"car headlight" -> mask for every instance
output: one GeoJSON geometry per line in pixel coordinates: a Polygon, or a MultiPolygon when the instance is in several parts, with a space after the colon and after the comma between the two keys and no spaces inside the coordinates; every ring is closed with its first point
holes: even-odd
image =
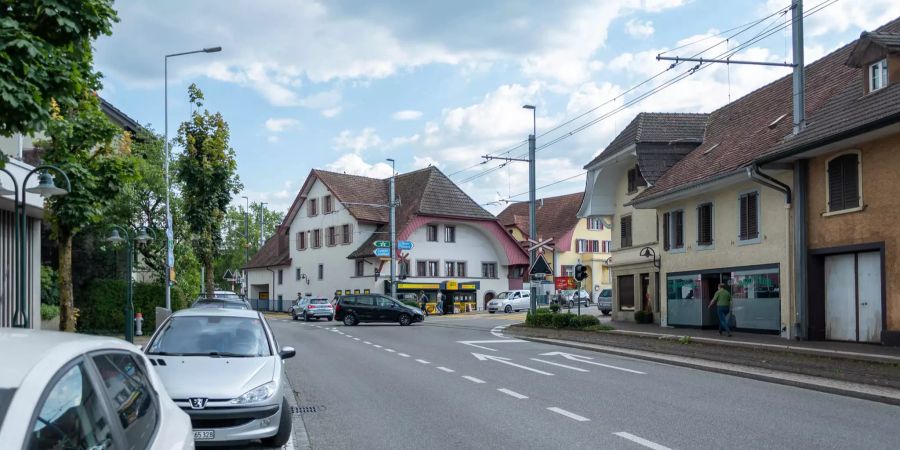
{"type": "Polygon", "coordinates": [[[273,381],[253,389],[234,399],[229,403],[234,404],[249,404],[258,403],[267,400],[275,394],[276,383],[273,381]]]}

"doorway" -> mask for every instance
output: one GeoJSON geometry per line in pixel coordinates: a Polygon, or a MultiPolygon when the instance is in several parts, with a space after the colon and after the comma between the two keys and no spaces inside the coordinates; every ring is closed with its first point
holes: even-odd
{"type": "Polygon", "coordinates": [[[484,302],[483,309],[487,311],[488,305],[488,303],[495,298],[495,293],[493,292],[486,292],[484,296],[484,302]]]}
{"type": "Polygon", "coordinates": [[[657,312],[653,307],[651,298],[650,287],[650,279],[649,274],[643,272],[640,276],[640,289],[642,304],[642,311],[648,311],[657,312]]]}
{"type": "Polygon", "coordinates": [[[824,257],[825,294],[825,339],[832,340],[867,342],[879,342],[882,328],[882,278],[881,253],[876,251],[835,255],[824,257]]]}

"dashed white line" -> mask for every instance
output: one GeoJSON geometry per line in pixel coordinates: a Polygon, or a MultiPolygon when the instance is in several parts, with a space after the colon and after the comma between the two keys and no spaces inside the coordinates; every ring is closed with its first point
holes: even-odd
{"type": "Polygon", "coordinates": [[[363,340],[364,344],[371,345],[373,344],[369,341],[364,341],[363,340]]]}
{"type": "Polygon", "coordinates": [[[378,348],[382,348],[382,346],[381,345],[373,344],[373,347],[378,348]]]}
{"type": "Polygon", "coordinates": [[[410,356],[410,355],[403,353],[398,353],[397,352],[398,356],[409,358],[410,356]]]}
{"type": "Polygon", "coordinates": [[[544,360],[535,358],[529,358],[534,361],[543,363],[560,367],[580,372],[589,372],[589,370],[584,369],[572,366],[562,364],[544,360]]]}
{"type": "Polygon", "coordinates": [[[529,399],[527,398],[529,397],[524,395],[508,389],[502,388],[498,388],[497,390],[503,393],[511,396],[518,399],[529,399]]]}
{"type": "Polygon", "coordinates": [[[590,421],[590,419],[565,410],[557,407],[548,407],[547,409],[551,411],[570,418],[577,421],[582,422],[590,421]]]}
{"type": "Polygon", "coordinates": [[[486,382],[485,381],[471,376],[462,376],[462,378],[466,379],[473,382],[474,383],[478,384],[482,384],[486,382]]]}
{"type": "Polygon", "coordinates": [[[385,349],[386,352],[395,353],[396,351],[392,349],[388,348],[385,349]]]}
{"type": "Polygon", "coordinates": [[[641,445],[655,450],[672,450],[667,447],[637,436],[631,434],[626,432],[617,432],[613,434],[641,445]]]}
{"type": "Polygon", "coordinates": [[[354,337],[352,335],[346,334],[345,335],[346,337],[350,338],[354,337]]]}
{"type": "Polygon", "coordinates": [[[422,364],[430,364],[430,362],[426,360],[420,359],[416,359],[416,361],[422,364]]]}
{"type": "Polygon", "coordinates": [[[452,369],[450,369],[446,367],[440,366],[438,366],[437,369],[449,373],[451,373],[456,372],[452,369]]]}
{"type": "Polygon", "coordinates": [[[357,341],[360,341],[360,338],[358,338],[354,337],[353,339],[357,341]]]}

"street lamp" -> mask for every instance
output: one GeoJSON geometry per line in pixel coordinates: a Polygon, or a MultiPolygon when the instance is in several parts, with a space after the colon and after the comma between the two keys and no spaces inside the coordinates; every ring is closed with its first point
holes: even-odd
{"type": "Polygon", "coordinates": [[[12,181],[13,189],[11,190],[0,185],[0,196],[14,195],[14,211],[15,219],[14,234],[18,240],[18,291],[13,319],[13,327],[29,328],[29,318],[26,304],[27,276],[27,232],[26,193],[38,194],[45,198],[71,193],[71,183],[66,173],[58,167],[51,165],[40,165],[27,173],[20,187],[11,172],[4,168],[0,168],[0,170],[8,175],[12,181]],[[66,185],[66,189],[58,188],[55,184],[50,171],[55,172],[64,178],[66,185]],[[38,172],[38,186],[26,188],[30,177],[38,172]]]}
{"type": "MultiPolygon", "coordinates": [[[[537,240],[536,229],[536,178],[536,160],[536,106],[527,104],[522,108],[532,110],[533,120],[533,132],[529,137],[529,156],[528,160],[529,164],[529,238],[533,241],[537,240]]],[[[530,282],[531,288],[531,311],[533,312],[537,309],[536,297],[537,291],[530,282]]],[[[529,251],[529,269],[534,265],[537,257],[536,248],[529,251]]],[[[534,281],[531,276],[529,272],[529,281],[534,281]]]]}
{"type": "MultiPolygon", "coordinates": [[[[147,227],[141,227],[139,231],[133,235],[129,233],[128,229],[117,225],[110,225],[110,235],[104,240],[114,245],[124,242],[126,245],[126,257],[127,263],[126,278],[126,300],[124,312],[125,316],[125,339],[129,342],[134,343],[134,316],[133,293],[133,247],[135,242],[141,245],[145,244],[154,239],[148,233],[147,227]]],[[[155,232],[151,231],[155,235],[155,232]]]]}
{"type": "Polygon", "coordinates": [[[652,258],[652,262],[653,266],[659,269],[661,265],[657,257],[656,253],[654,249],[650,247],[643,247],[640,252],[639,255],[646,258],[652,258]]]}
{"type": "Polygon", "coordinates": [[[165,208],[166,222],[166,233],[167,249],[166,262],[165,303],[166,309],[171,310],[171,295],[172,269],[174,266],[174,236],[170,206],[170,193],[171,187],[169,169],[170,152],[168,134],[168,78],[167,74],[168,60],[171,57],[181,56],[198,53],[216,53],[223,49],[219,46],[192,51],[164,55],[164,106],[165,154],[164,169],[166,189],[166,204],[165,208]]]}
{"type": "Polygon", "coordinates": [[[395,180],[396,176],[395,163],[394,159],[388,158],[387,161],[391,163],[392,171],[389,190],[390,222],[390,240],[391,244],[390,253],[390,283],[391,285],[390,294],[392,298],[396,298],[396,248],[396,224],[395,220],[396,216],[395,180]]]}

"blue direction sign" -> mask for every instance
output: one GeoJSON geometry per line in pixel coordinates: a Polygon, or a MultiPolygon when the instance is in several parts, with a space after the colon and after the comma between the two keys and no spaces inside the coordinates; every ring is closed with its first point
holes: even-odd
{"type": "Polygon", "coordinates": [[[389,248],[376,248],[374,251],[375,256],[380,257],[390,257],[391,252],[389,248]]]}
{"type": "Polygon", "coordinates": [[[402,241],[398,241],[397,246],[398,249],[403,250],[410,250],[413,248],[413,244],[411,241],[407,241],[401,240],[402,241]]]}

